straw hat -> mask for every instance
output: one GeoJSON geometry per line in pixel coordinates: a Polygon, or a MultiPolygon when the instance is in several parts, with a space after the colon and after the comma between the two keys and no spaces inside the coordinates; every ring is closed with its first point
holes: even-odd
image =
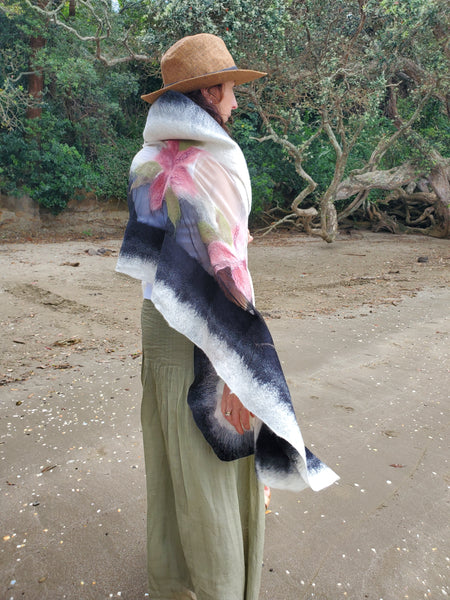
{"type": "Polygon", "coordinates": [[[170,47],[161,59],[161,68],[164,86],[163,88],[155,92],[140,97],[147,102],[152,103],[162,94],[170,90],[182,92],[188,92],[217,85],[231,80],[238,84],[246,83],[266,75],[266,73],[250,70],[238,69],[223,40],[215,35],[203,33],[183,38],[170,47]]]}

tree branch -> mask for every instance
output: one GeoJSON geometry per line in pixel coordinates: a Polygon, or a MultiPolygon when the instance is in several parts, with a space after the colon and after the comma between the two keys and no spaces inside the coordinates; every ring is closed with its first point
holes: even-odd
{"type": "Polygon", "coordinates": [[[341,147],[331,127],[329,120],[328,112],[325,108],[322,111],[322,119],[323,127],[328,136],[329,139],[336,153],[338,159],[342,157],[343,152],[341,147]]]}
{"type": "Polygon", "coordinates": [[[366,14],[364,10],[365,6],[365,0],[358,0],[360,17],[360,21],[356,30],[349,42],[347,46],[346,53],[343,59],[343,64],[347,64],[349,56],[355,42],[359,36],[363,29],[366,21],[366,14]]]}
{"type": "Polygon", "coordinates": [[[120,41],[126,49],[129,55],[118,58],[107,58],[102,51],[102,42],[110,38],[112,30],[112,25],[108,14],[109,6],[107,0],[100,0],[103,7],[102,15],[99,15],[90,0],[78,0],[78,3],[87,9],[97,24],[97,29],[95,35],[83,35],[77,29],[57,17],[66,3],[62,1],[54,10],[49,9],[50,1],[45,8],[39,6],[32,3],[31,0],[25,0],[28,6],[38,13],[50,19],[56,25],[62,28],[81,41],[86,42],[93,42],[95,45],[95,56],[97,60],[110,67],[125,63],[132,61],[149,62],[153,59],[150,56],[136,53],[130,48],[128,41],[129,31],[126,33],[125,38],[120,41]]]}
{"type": "MultiPolygon", "coordinates": [[[[407,121],[402,123],[396,132],[388,138],[382,138],[374,150],[368,162],[363,169],[354,172],[357,173],[363,173],[374,169],[381,160],[389,148],[396,142],[398,138],[406,132],[417,119],[420,115],[423,107],[430,97],[432,92],[431,87],[422,98],[412,116],[407,121]]],[[[399,121],[401,122],[400,116],[399,121]]]]}
{"type": "Polygon", "coordinates": [[[392,190],[408,184],[419,176],[416,167],[410,163],[405,163],[399,167],[388,170],[382,170],[359,173],[352,172],[348,178],[339,184],[336,194],[336,200],[343,200],[364,191],[369,191],[373,189],[392,190]]]}

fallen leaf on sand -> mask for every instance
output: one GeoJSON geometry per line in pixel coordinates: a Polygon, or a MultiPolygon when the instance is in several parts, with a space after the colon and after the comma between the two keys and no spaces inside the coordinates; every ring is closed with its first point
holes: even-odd
{"type": "Polygon", "coordinates": [[[52,466],[48,466],[41,470],[40,472],[43,473],[50,471],[57,467],[59,465],[54,465],[52,466]]]}

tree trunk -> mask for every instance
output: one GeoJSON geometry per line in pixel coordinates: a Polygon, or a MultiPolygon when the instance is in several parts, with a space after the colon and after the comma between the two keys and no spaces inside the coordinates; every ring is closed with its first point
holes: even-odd
{"type": "Polygon", "coordinates": [[[421,174],[417,172],[416,167],[410,163],[404,163],[403,165],[387,170],[378,170],[361,173],[356,175],[350,174],[348,178],[343,181],[338,185],[336,195],[336,200],[343,200],[364,191],[369,191],[373,189],[392,190],[408,184],[418,179],[421,174]]]}
{"type": "Polygon", "coordinates": [[[343,212],[339,217],[347,216],[358,209],[371,189],[379,189],[391,192],[375,205],[368,205],[365,209],[371,221],[375,223],[374,230],[387,229],[393,233],[402,232],[413,232],[441,238],[450,237],[450,165],[449,161],[437,155],[433,157],[439,164],[427,175],[416,170],[412,164],[406,163],[390,170],[371,171],[366,173],[352,175],[338,186],[336,197],[339,201],[356,195],[356,199],[343,212]]]}
{"type": "Polygon", "coordinates": [[[26,116],[30,119],[40,118],[42,111],[41,105],[44,86],[44,80],[43,69],[40,67],[35,67],[34,64],[37,53],[46,46],[46,39],[40,36],[30,38],[31,55],[30,60],[30,71],[33,71],[28,77],[28,91],[31,98],[31,103],[27,110],[26,116]]]}
{"type": "Polygon", "coordinates": [[[443,165],[438,165],[431,173],[428,180],[430,185],[435,193],[437,197],[435,205],[438,227],[434,235],[442,238],[450,236],[450,167],[445,168],[443,165]]]}
{"type": "Polygon", "coordinates": [[[69,0],[69,17],[75,17],[76,15],[76,0],[69,0]]]}
{"type": "Polygon", "coordinates": [[[334,242],[338,233],[338,221],[337,212],[335,206],[336,196],[340,183],[342,179],[345,167],[348,157],[348,152],[343,152],[338,153],[333,179],[320,201],[321,229],[320,234],[323,240],[329,243],[334,242]]]}
{"type": "Polygon", "coordinates": [[[321,238],[328,243],[332,243],[336,238],[338,231],[338,222],[336,209],[332,200],[329,196],[323,198],[321,202],[321,238]]]}

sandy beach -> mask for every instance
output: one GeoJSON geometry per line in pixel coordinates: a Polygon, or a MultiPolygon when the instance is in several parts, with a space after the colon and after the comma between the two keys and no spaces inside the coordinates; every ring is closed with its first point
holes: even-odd
{"type": "MultiPolygon", "coordinates": [[[[282,361],[306,444],[341,476],[340,481],[321,493],[273,491],[267,526],[261,600],[410,600],[446,598],[450,593],[448,471],[450,241],[423,237],[355,232],[341,235],[333,245],[295,232],[255,239],[250,249],[250,266],[254,280],[258,308],[266,318],[282,361]]],[[[145,487],[139,416],[140,394],[140,283],[113,272],[121,240],[106,227],[102,235],[62,236],[3,242],[0,246],[0,319],[2,333],[0,379],[0,598],[7,600],[101,600],[111,598],[138,600],[146,596],[145,537],[145,487]]]]}

